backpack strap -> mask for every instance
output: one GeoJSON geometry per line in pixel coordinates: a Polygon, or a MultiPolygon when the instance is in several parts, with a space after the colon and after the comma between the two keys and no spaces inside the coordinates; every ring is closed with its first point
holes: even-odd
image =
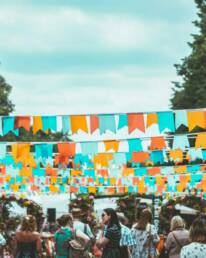
{"type": "Polygon", "coordinates": [[[173,237],[175,240],[175,241],[178,245],[180,249],[183,247],[183,246],[178,239],[174,232],[172,232],[173,237]]]}
{"type": "Polygon", "coordinates": [[[84,229],[83,233],[87,235],[87,225],[88,224],[84,223],[84,229]]]}

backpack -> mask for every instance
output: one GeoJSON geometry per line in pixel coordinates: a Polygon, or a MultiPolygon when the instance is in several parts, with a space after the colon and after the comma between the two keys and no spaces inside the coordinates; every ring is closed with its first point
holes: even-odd
{"type": "Polygon", "coordinates": [[[64,242],[64,245],[63,243],[64,248],[69,250],[69,257],[76,258],[88,258],[90,257],[88,251],[87,252],[88,246],[88,244],[85,244],[84,240],[76,236],[76,230],[74,230],[72,239],[69,239],[64,242]]]}

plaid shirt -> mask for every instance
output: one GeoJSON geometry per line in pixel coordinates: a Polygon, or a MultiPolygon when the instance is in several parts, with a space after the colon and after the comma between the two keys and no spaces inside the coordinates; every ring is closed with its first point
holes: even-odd
{"type": "Polygon", "coordinates": [[[121,233],[120,246],[131,246],[136,245],[136,241],[132,234],[130,229],[122,224],[120,224],[121,226],[121,233]]]}

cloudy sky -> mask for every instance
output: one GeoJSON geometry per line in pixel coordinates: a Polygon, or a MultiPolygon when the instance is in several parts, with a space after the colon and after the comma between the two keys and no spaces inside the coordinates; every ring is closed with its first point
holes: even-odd
{"type": "Polygon", "coordinates": [[[13,87],[11,98],[16,105],[15,114],[61,114],[131,112],[161,110],[167,110],[169,106],[169,99],[172,93],[171,88],[171,81],[177,80],[175,68],[172,66],[191,51],[186,43],[191,40],[190,34],[196,31],[191,21],[196,20],[196,9],[192,0],[152,0],[146,1],[132,0],[10,0],[0,0],[0,72],[13,87]]]}

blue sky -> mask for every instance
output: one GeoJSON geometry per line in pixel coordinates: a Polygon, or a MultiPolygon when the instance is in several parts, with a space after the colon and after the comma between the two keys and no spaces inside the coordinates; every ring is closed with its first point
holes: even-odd
{"type": "Polygon", "coordinates": [[[190,34],[196,31],[192,23],[196,18],[196,11],[194,1],[182,0],[152,0],[148,1],[132,0],[42,0],[27,0],[11,1],[0,0],[0,57],[1,63],[0,72],[13,87],[11,97],[16,106],[15,114],[62,114],[120,112],[131,112],[161,110],[167,110],[169,106],[169,99],[172,93],[171,89],[172,85],[171,81],[177,80],[176,72],[173,64],[178,62],[191,51],[186,43],[192,40],[190,34]]]}

